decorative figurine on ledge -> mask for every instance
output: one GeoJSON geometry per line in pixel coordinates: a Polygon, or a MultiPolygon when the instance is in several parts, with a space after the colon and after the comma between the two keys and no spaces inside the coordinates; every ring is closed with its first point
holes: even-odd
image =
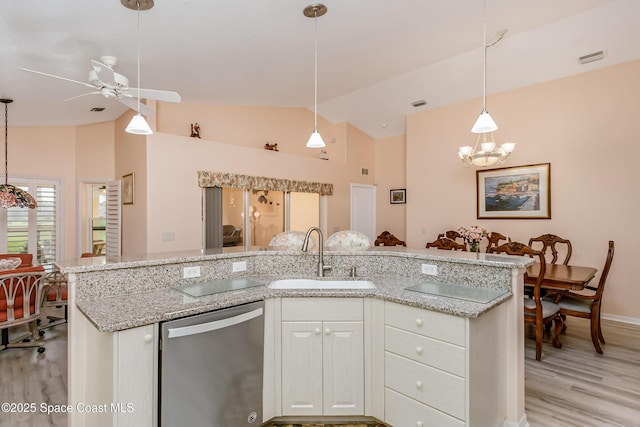
{"type": "Polygon", "coordinates": [[[191,133],[190,137],[199,138],[200,138],[200,127],[198,123],[196,121],[195,125],[193,122],[191,125],[191,133]]]}
{"type": "Polygon", "coordinates": [[[271,144],[268,142],[264,145],[264,149],[267,150],[275,151],[279,151],[277,147],[278,144],[277,143],[271,144]]]}
{"type": "Polygon", "coordinates": [[[326,150],[322,150],[320,154],[320,159],[327,160],[329,160],[327,151],[326,150]]]}

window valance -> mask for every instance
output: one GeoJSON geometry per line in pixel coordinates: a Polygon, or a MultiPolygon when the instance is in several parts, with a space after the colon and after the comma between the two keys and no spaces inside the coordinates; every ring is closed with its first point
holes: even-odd
{"type": "Polygon", "coordinates": [[[333,184],[303,181],[245,175],[240,174],[206,171],[197,171],[198,177],[198,182],[200,187],[220,187],[263,190],[291,192],[317,193],[323,196],[333,195],[333,184]]]}

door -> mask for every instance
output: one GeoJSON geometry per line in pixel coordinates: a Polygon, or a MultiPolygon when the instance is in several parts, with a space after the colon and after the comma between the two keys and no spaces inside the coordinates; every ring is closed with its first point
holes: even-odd
{"type": "Polygon", "coordinates": [[[351,229],[362,233],[368,236],[371,242],[376,241],[376,217],[375,213],[376,205],[376,187],[372,185],[358,184],[351,184],[351,229]]]}

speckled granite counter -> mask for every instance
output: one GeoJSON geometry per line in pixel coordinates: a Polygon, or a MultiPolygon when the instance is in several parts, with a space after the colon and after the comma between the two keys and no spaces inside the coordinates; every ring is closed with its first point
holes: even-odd
{"type": "Polygon", "coordinates": [[[75,303],[79,309],[100,332],[111,332],[196,314],[273,297],[345,297],[350,296],[371,297],[465,317],[477,317],[511,297],[512,272],[514,268],[523,268],[533,261],[528,258],[472,253],[440,251],[432,249],[409,249],[398,247],[378,247],[363,251],[325,251],[325,263],[333,266],[327,278],[347,278],[352,267],[356,267],[359,278],[370,280],[376,285],[376,289],[360,290],[275,290],[262,286],[193,298],[172,287],[199,281],[231,277],[246,277],[265,284],[276,278],[311,278],[317,262],[317,253],[290,252],[260,248],[250,251],[233,249],[157,254],[142,258],[132,258],[107,261],[103,258],[87,258],[59,263],[58,267],[64,272],[70,274],[70,282],[74,285],[75,303]],[[444,283],[501,290],[505,293],[487,304],[409,291],[404,288],[434,280],[444,283]],[[201,266],[201,277],[194,279],[182,279],[182,268],[190,266],[201,266]],[[438,276],[423,276],[420,266],[424,263],[438,266],[438,276]],[[245,261],[248,269],[241,273],[232,273],[232,262],[245,261]]]}

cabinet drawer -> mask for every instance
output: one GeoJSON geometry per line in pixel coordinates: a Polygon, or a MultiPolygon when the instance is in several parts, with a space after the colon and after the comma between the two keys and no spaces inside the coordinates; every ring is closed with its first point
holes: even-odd
{"type": "Polygon", "coordinates": [[[405,427],[427,427],[431,426],[446,427],[460,427],[465,426],[464,422],[427,406],[387,388],[385,391],[385,422],[392,426],[405,427]]]}
{"type": "Polygon", "coordinates": [[[409,332],[389,326],[385,326],[385,350],[442,370],[461,377],[466,377],[466,365],[465,358],[466,350],[462,347],[409,332]]]}
{"type": "Polygon", "coordinates": [[[426,336],[461,346],[466,346],[466,321],[464,318],[403,305],[395,303],[386,302],[385,305],[385,324],[426,336]]]}
{"type": "Polygon", "coordinates": [[[289,321],[321,320],[334,321],[363,321],[363,298],[315,298],[282,298],[282,321],[289,321]]]}
{"type": "Polygon", "coordinates": [[[385,386],[457,418],[466,420],[465,400],[465,379],[448,373],[413,361],[391,353],[385,352],[385,386]]]}

